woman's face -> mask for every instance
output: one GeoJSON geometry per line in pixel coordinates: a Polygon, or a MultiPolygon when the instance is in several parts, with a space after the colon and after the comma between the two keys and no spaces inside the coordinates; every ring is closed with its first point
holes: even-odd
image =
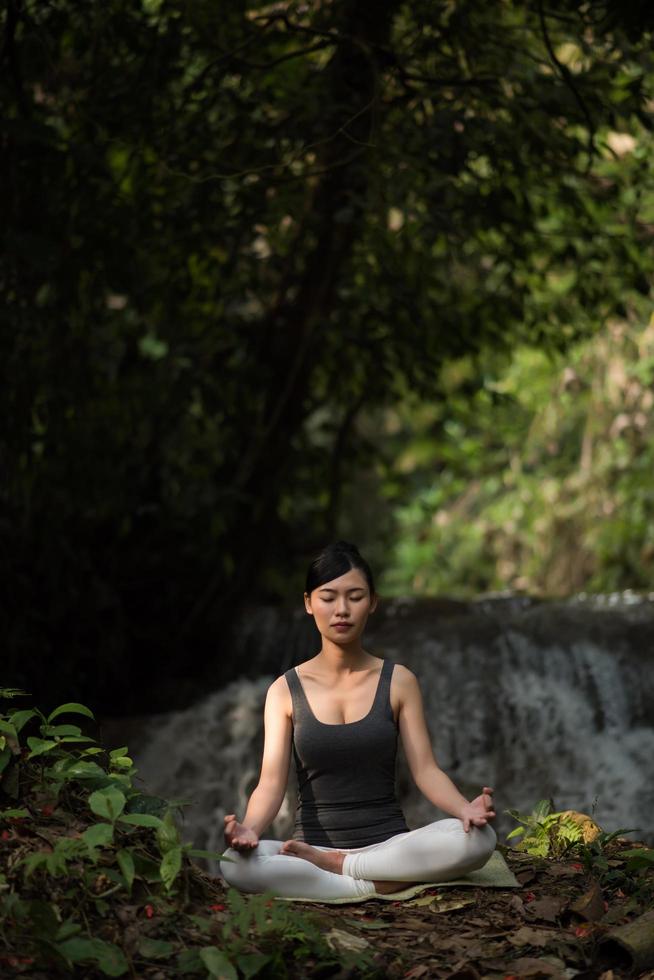
{"type": "Polygon", "coordinates": [[[371,597],[365,574],[359,569],[353,568],[346,573],[314,589],[310,594],[304,593],[305,607],[308,613],[314,616],[317,628],[322,635],[336,643],[349,643],[360,636],[365,626],[369,614],[377,607],[377,597],[371,597]]]}

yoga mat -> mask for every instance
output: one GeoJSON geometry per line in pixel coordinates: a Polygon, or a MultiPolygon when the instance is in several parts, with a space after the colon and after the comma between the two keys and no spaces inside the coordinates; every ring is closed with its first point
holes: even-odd
{"type": "Polygon", "coordinates": [[[374,899],[385,901],[404,901],[410,899],[431,888],[463,887],[517,888],[521,887],[500,851],[495,850],[484,867],[461,878],[443,882],[423,882],[392,893],[384,894],[375,893],[369,896],[359,898],[317,899],[291,898],[281,898],[277,900],[307,902],[314,902],[320,904],[340,904],[365,902],[374,899]]]}

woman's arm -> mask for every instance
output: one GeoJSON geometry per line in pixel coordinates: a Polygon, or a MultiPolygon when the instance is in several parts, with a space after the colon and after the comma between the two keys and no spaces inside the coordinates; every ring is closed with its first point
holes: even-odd
{"type": "Polygon", "coordinates": [[[268,688],[264,713],[265,740],[260,777],[257,785],[250,797],[242,824],[238,823],[234,814],[225,816],[225,838],[227,845],[244,850],[256,847],[260,836],[267,828],[278,812],[282,803],[287,784],[290,759],[292,724],[289,711],[290,695],[285,678],[281,676],[268,688]]]}
{"type": "Polygon", "coordinates": [[[492,788],[484,787],[481,795],[471,802],[467,801],[452,781],[439,767],[435,759],[425,720],[421,692],[415,675],[404,666],[395,665],[394,682],[396,675],[399,692],[399,709],[398,722],[404,750],[411,773],[416,784],[425,797],[437,807],[462,820],[466,832],[472,824],[481,827],[496,815],[492,807],[492,788]]]}

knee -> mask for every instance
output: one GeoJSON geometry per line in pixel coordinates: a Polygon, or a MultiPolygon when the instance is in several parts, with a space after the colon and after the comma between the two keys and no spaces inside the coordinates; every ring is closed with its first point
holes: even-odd
{"type": "Polygon", "coordinates": [[[489,823],[484,826],[471,828],[470,833],[474,834],[474,838],[475,849],[478,855],[474,870],[477,870],[485,865],[490,858],[495,849],[497,838],[495,831],[489,823]]]}
{"type": "Polygon", "coordinates": [[[239,855],[237,851],[230,848],[224,852],[223,858],[230,858],[233,860],[223,860],[219,861],[219,869],[222,876],[228,884],[238,886],[238,881],[239,855]]]}

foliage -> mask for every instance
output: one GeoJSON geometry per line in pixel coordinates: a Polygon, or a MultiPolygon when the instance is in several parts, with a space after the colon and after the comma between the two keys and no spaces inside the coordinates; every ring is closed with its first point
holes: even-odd
{"type": "Polygon", "coordinates": [[[302,566],[317,544],[353,527],[357,541],[368,528],[372,557],[383,560],[395,528],[392,520],[373,523],[383,498],[363,515],[355,475],[373,465],[377,447],[357,425],[365,410],[401,405],[412,393],[431,401],[446,395],[442,380],[447,363],[523,345],[558,351],[649,290],[651,266],[650,166],[651,18],[614,3],[456,4],[444,1],[260,5],[238,2],[22,0],[4,11],[3,184],[9,190],[3,233],[2,308],[11,324],[0,339],[3,482],[2,574],[14,583],[5,653],[15,683],[31,687],[57,661],[54,697],[71,687],[135,711],[145,689],[159,702],[189,695],[182,654],[193,648],[197,675],[227,681],[238,668],[227,656],[215,658],[215,636],[223,637],[241,599],[301,592],[302,566]]]}
{"type": "Polygon", "coordinates": [[[642,844],[630,849],[622,847],[616,852],[612,846],[625,834],[633,832],[634,828],[623,828],[610,832],[604,831],[587,815],[569,811],[554,812],[553,800],[540,800],[529,815],[511,809],[504,811],[520,824],[507,835],[507,840],[517,837],[522,838],[515,848],[536,857],[554,859],[576,859],[582,869],[608,891],[635,895],[641,901],[648,903],[654,894],[654,882],[650,873],[654,867],[654,850],[642,844]]]}
{"type": "MultiPolygon", "coordinates": [[[[260,975],[294,976],[293,962],[305,977],[336,962],[356,966],[364,976],[374,974],[369,955],[332,949],[315,919],[265,895],[245,898],[231,889],[226,904],[209,905],[210,915],[202,914],[213,896],[189,858],[222,857],[182,843],[174,812],[181,804],[141,794],[132,783],[136,772],[126,747],[106,752],[75,725],[58,721],[61,715],[94,716],[84,704],[71,702],[60,705],[46,716],[37,708],[11,709],[0,714],[0,803],[9,799],[14,805],[0,809],[0,824],[3,847],[0,871],[0,932],[6,952],[0,962],[48,970],[48,975],[68,975],[79,966],[84,975],[124,976],[153,962],[170,966],[175,975],[219,976],[227,979],[260,975]],[[35,723],[39,734],[24,736],[35,723]]],[[[26,693],[18,689],[0,688],[0,699],[10,699],[26,693]]]]}
{"type": "Polygon", "coordinates": [[[560,857],[571,849],[572,845],[584,840],[583,828],[570,816],[563,812],[553,812],[553,804],[551,800],[540,800],[529,815],[525,815],[511,809],[505,811],[522,825],[507,834],[507,840],[522,835],[518,848],[539,857],[560,857]]]}
{"type": "Polygon", "coordinates": [[[643,845],[629,849],[622,849],[619,854],[620,860],[613,860],[612,843],[630,830],[620,829],[610,833],[602,832],[594,840],[585,842],[578,847],[577,854],[586,872],[599,882],[600,886],[608,891],[618,891],[636,896],[645,903],[650,903],[654,895],[654,882],[650,873],[654,867],[654,850],[643,845]]]}
{"type": "Polygon", "coordinates": [[[649,478],[654,466],[654,429],[652,421],[654,366],[654,315],[645,323],[634,314],[633,320],[612,320],[593,337],[554,357],[527,347],[516,351],[508,364],[487,361],[477,369],[468,360],[448,367],[448,402],[408,406],[387,418],[397,429],[387,440],[386,485],[401,481],[394,498],[400,527],[391,567],[383,583],[386,593],[405,594],[410,588],[433,594],[448,591],[466,595],[507,588],[542,595],[569,595],[579,591],[651,590],[654,547],[654,503],[649,478]],[[467,393],[466,385],[482,368],[485,374],[473,396],[467,393]]]}

